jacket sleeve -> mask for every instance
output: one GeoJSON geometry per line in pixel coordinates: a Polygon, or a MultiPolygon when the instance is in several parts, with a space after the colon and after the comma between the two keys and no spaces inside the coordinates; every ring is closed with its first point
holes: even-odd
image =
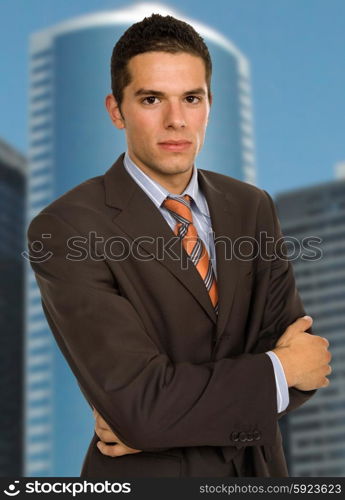
{"type": "MultiPolygon", "coordinates": [[[[288,326],[299,318],[307,314],[305,310],[296,286],[291,260],[288,259],[285,244],[276,246],[275,258],[271,261],[268,267],[269,271],[269,284],[265,299],[263,319],[258,337],[258,343],[252,352],[260,352],[273,349],[280,336],[282,335],[288,326]]],[[[297,408],[310,399],[316,392],[316,390],[306,391],[302,391],[290,386],[289,391],[289,403],[286,409],[278,414],[278,418],[297,408]]],[[[268,198],[271,209],[273,220],[273,238],[275,246],[279,241],[283,242],[284,238],[273,200],[265,190],[264,192],[268,198]]],[[[305,331],[309,333],[314,333],[311,328],[305,331]]]]}
{"type": "Polygon", "coordinates": [[[44,313],[57,342],[89,403],[95,407],[120,439],[127,445],[136,449],[147,450],[185,446],[232,446],[235,433],[243,429],[258,431],[257,439],[248,445],[274,443],[277,417],[275,380],[271,361],[265,353],[248,353],[204,364],[174,363],[154,343],[133,306],[122,294],[106,262],[85,255],[77,261],[69,258],[67,241],[79,233],[58,215],[42,211],[31,223],[28,232],[31,265],[40,289],[44,313]]]}

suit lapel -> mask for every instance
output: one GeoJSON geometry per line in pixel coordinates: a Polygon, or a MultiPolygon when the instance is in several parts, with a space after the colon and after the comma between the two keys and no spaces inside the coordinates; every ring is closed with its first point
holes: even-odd
{"type": "Polygon", "coordinates": [[[222,335],[230,313],[239,276],[239,262],[233,257],[231,253],[234,241],[241,235],[240,219],[236,202],[233,196],[220,190],[215,187],[207,173],[202,170],[198,170],[199,180],[199,184],[208,202],[215,242],[217,273],[217,281],[219,301],[217,328],[217,340],[222,335]]]}
{"type": "Polygon", "coordinates": [[[199,274],[195,267],[189,259],[185,251],[160,212],[151,200],[129,175],[123,165],[123,153],[115,163],[106,173],[104,177],[106,197],[106,204],[118,209],[117,214],[113,219],[114,223],[135,242],[139,249],[143,249],[163,265],[186,287],[207,313],[213,322],[217,323],[217,318],[205,286],[201,279],[199,274]]]}

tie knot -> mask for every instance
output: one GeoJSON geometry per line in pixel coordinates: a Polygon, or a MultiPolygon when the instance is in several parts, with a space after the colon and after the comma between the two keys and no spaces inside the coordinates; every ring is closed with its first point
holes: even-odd
{"type": "Polygon", "coordinates": [[[163,205],[172,215],[177,221],[186,224],[192,223],[193,219],[191,211],[190,204],[191,199],[189,195],[185,195],[182,197],[178,197],[174,198],[169,196],[164,200],[163,205]]]}

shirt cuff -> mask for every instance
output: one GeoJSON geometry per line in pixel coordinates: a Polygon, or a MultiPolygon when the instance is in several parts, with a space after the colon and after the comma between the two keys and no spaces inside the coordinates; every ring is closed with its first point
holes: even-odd
{"type": "Polygon", "coordinates": [[[284,370],[280,361],[277,355],[273,351],[269,351],[265,353],[270,357],[273,365],[276,384],[277,394],[277,407],[278,413],[284,411],[287,407],[289,403],[289,392],[284,370]]]}

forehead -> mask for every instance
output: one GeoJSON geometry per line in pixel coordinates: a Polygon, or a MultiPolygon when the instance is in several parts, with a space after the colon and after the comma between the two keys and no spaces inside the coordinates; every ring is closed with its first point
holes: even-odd
{"type": "Polygon", "coordinates": [[[156,88],[161,91],[163,87],[168,89],[181,86],[189,88],[200,87],[206,87],[206,73],[204,61],[201,57],[184,52],[172,53],[152,51],[137,55],[130,59],[127,66],[131,76],[131,82],[128,86],[134,91],[140,87],[156,88]]]}

